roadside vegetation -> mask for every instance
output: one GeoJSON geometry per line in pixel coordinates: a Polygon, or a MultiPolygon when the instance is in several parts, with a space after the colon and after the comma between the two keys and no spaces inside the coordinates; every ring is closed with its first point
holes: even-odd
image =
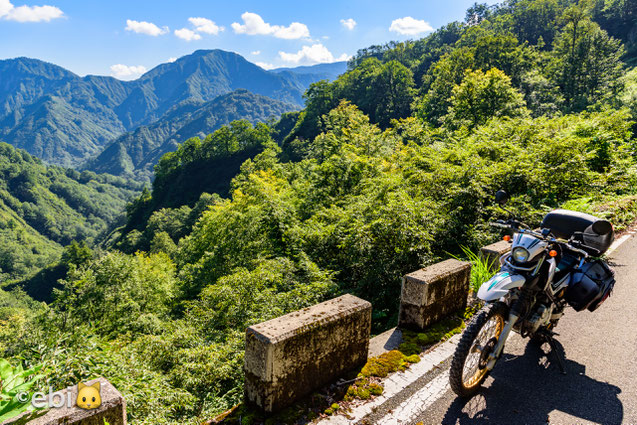
{"type": "MultiPolygon", "coordinates": [[[[372,301],[375,332],[396,324],[401,275],[461,252],[461,245],[473,251],[500,238],[487,223],[505,214],[492,204],[495,190],[506,189],[512,196],[510,208],[535,226],[549,209],[564,206],[609,217],[619,229],[637,217],[637,73],[629,68],[637,56],[629,34],[635,31],[634,1],[576,2],[565,0],[522,0],[495,7],[474,5],[463,23],[451,23],[423,39],[363,49],[350,61],[348,72],[332,83],[318,82],[306,92],[306,108],[270,125],[235,122],[202,139],[186,140],[175,153],[165,155],[156,168],[154,185],[127,206],[127,223],[110,235],[103,248],[67,246],[62,262],[48,267],[63,266],[58,282],[42,278],[37,286],[53,294],[49,304],[35,302],[18,287],[0,293],[0,356],[22,362],[26,368],[41,364],[45,383],[58,389],[102,374],[126,396],[129,418],[132,424],[201,423],[237,404],[242,398],[244,328],[346,292],[372,301]]],[[[416,334],[411,343],[424,345],[416,334]]]]}

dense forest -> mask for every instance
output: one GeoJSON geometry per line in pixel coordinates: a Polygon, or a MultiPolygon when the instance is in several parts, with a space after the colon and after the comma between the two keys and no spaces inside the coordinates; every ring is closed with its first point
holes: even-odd
{"type": "MultiPolygon", "coordinates": [[[[546,211],[559,206],[608,217],[620,230],[637,218],[637,69],[635,1],[512,0],[497,6],[473,5],[464,21],[446,25],[423,39],[362,49],[349,63],[348,71],[333,82],[315,82],[305,94],[305,108],[269,124],[231,123],[204,137],[185,140],[176,151],[163,156],[155,168],[154,184],[126,207],[127,222],[103,239],[99,249],[75,243],[66,247],[59,263],[48,266],[62,273],[59,281],[48,280],[52,303],[36,302],[18,287],[0,293],[0,347],[2,356],[27,367],[43,365],[47,385],[59,388],[99,374],[108,378],[127,398],[129,419],[134,424],[199,423],[239,402],[242,397],[243,342],[245,327],[344,293],[353,293],[372,302],[374,331],[382,331],[396,323],[401,275],[461,251],[461,246],[475,248],[499,238],[486,224],[492,217],[505,215],[491,202],[495,191],[504,187],[512,196],[511,209],[535,225],[546,211]]],[[[38,288],[48,283],[43,273],[38,288]]]]}
{"type": "Polygon", "coordinates": [[[44,165],[40,160],[7,144],[0,143],[0,279],[5,282],[26,277],[55,260],[61,255],[63,246],[68,245],[73,241],[91,244],[104,235],[112,223],[122,216],[122,210],[128,201],[142,189],[140,184],[117,177],[44,165]]]}
{"type": "Polygon", "coordinates": [[[297,109],[294,105],[276,100],[240,89],[218,97],[209,102],[191,101],[183,102],[172,108],[160,119],[150,125],[141,126],[133,131],[122,135],[109,145],[95,158],[82,167],[98,173],[107,173],[119,176],[125,176],[139,180],[150,180],[153,176],[153,168],[164,154],[175,151],[179,144],[190,137],[204,136],[224,125],[236,120],[246,120],[252,123],[265,122],[272,118],[281,116],[283,113],[297,109]]]}

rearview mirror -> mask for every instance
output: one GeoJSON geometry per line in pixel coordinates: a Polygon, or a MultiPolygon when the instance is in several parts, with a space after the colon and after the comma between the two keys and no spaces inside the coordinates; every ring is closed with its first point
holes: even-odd
{"type": "Polygon", "coordinates": [[[509,196],[507,192],[503,190],[498,190],[495,195],[495,202],[502,206],[506,204],[509,200],[509,196]]]}

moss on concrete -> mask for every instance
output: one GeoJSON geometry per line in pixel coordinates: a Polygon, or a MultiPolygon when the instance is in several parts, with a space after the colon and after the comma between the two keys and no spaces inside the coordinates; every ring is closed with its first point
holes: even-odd
{"type": "MultiPolygon", "coordinates": [[[[383,394],[384,389],[380,380],[391,373],[404,370],[411,365],[420,361],[420,354],[426,346],[445,340],[462,331],[465,322],[459,318],[444,319],[423,332],[403,331],[403,342],[399,348],[368,359],[365,365],[360,369],[353,370],[350,376],[344,379],[356,378],[354,382],[347,387],[343,386],[338,389],[331,388],[332,393],[326,395],[315,393],[292,406],[274,415],[267,415],[260,411],[241,404],[219,416],[211,422],[216,424],[241,425],[249,423],[271,425],[305,423],[312,421],[322,415],[333,415],[339,412],[347,411],[349,402],[356,400],[367,400],[383,394]]],[[[464,315],[469,317],[474,312],[467,309],[464,315]]]]}
{"type": "Polygon", "coordinates": [[[362,378],[355,383],[349,386],[346,393],[344,397],[344,401],[349,402],[355,400],[366,400],[370,399],[373,395],[377,395],[382,394],[383,388],[380,384],[372,382],[369,378],[362,378]]]}
{"type": "Polygon", "coordinates": [[[406,361],[410,363],[416,363],[420,362],[420,358],[418,354],[414,354],[406,357],[406,361]]]}
{"type": "Polygon", "coordinates": [[[361,376],[366,377],[385,377],[390,373],[400,370],[404,370],[407,366],[406,356],[401,352],[397,350],[393,350],[379,356],[370,358],[361,370],[361,376]]]}
{"type": "Polygon", "coordinates": [[[340,405],[337,403],[333,403],[329,408],[325,409],[324,413],[329,416],[335,413],[340,409],[340,405]]]}
{"type": "Polygon", "coordinates": [[[460,332],[464,329],[465,325],[463,320],[459,318],[447,318],[433,325],[423,332],[416,332],[407,330],[403,331],[403,343],[399,345],[398,350],[402,353],[408,356],[416,355],[422,352],[425,347],[448,339],[452,336],[460,332]]]}
{"type": "Polygon", "coordinates": [[[416,354],[408,356],[397,350],[392,350],[379,356],[370,358],[361,370],[356,381],[348,387],[344,399],[347,402],[355,400],[367,400],[375,396],[381,395],[384,390],[383,386],[377,380],[384,377],[393,372],[405,370],[410,364],[420,362],[420,357],[416,354]]]}
{"type": "Polygon", "coordinates": [[[382,394],[384,390],[383,386],[377,383],[372,383],[368,385],[368,389],[371,394],[375,396],[377,396],[382,395],[382,394]]]}

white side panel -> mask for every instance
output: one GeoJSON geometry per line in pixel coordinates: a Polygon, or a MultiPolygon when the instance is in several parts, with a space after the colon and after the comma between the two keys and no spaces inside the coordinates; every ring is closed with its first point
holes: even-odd
{"type": "Polygon", "coordinates": [[[525,279],[523,276],[504,271],[498,273],[488,281],[482,284],[478,292],[477,297],[485,301],[494,301],[504,296],[512,289],[521,287],[525,284],[525,279]]]}

